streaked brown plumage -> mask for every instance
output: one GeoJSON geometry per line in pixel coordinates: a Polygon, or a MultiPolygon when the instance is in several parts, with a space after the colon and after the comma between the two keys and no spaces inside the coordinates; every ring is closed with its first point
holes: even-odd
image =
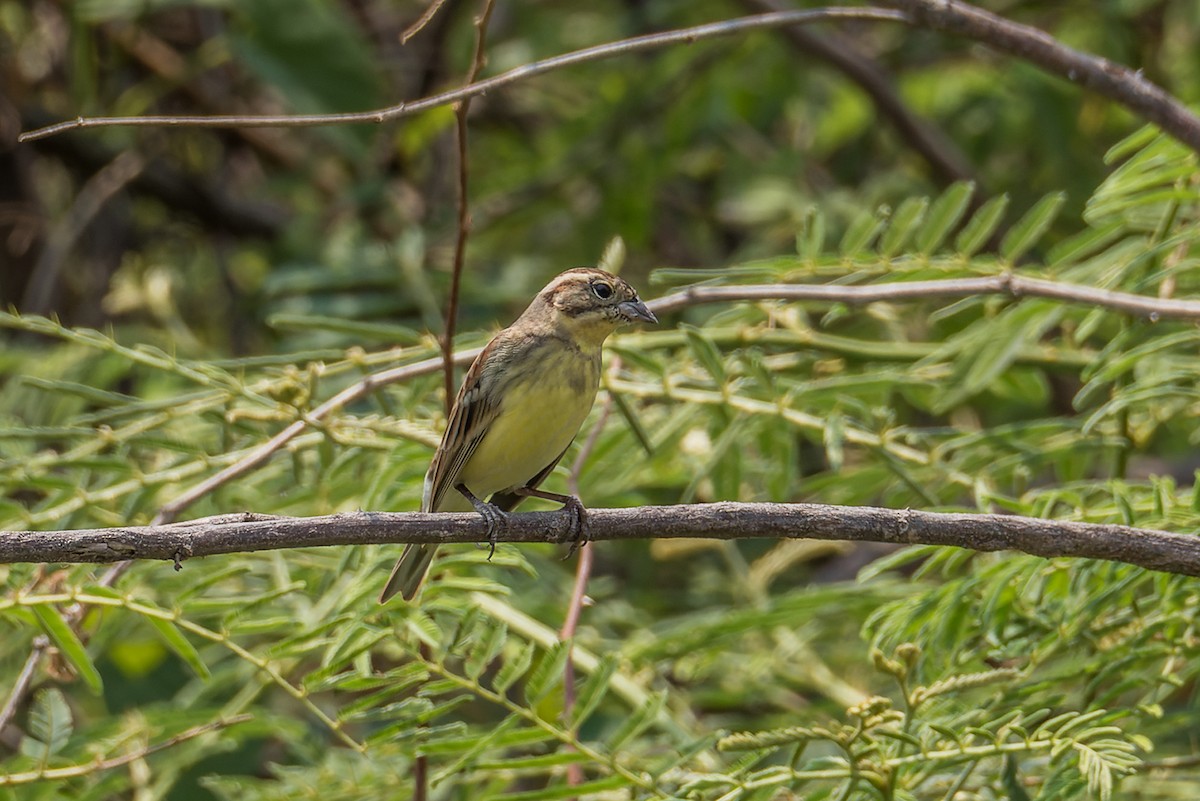
{"type": "MultiPolygon", "coordinates": [[[[541,492],[537,488],[561,459],[590,410],[599,385],[602,343],[617,327],[636,320],[658,322],[627,282],[616,276],[595,268],[581,267],[565,271],[548,284],[513,324],[496,335],[469,367],[448,419],[447,427],[425,479],[422,511],[478,511],[487,521],[492,542],[505,514],[532,494],[580,507],[578,499],[541,492]]],[[[407,601],[415,595],[437,548],[432,545],[410,545],[405,548],[380,598],[383,603],[399,591],[407,601]]]]}

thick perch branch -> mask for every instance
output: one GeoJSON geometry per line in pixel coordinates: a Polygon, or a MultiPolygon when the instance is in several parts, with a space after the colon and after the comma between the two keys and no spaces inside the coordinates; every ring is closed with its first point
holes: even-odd
{"type": "MultiPolygon", "coordinates": [[[[1045,557],[1086,557],[1122,562],[1169,573],[1200,577],[1200,537],[1118,525],[1085,523],[988,514],[955,514],[832,505],[722,502],[707,504],[588,510],[588,528],[592,540],[667,538],[790,538],[956,546],[981,551],[1014,550],[1045,557]]],[[[27,562],[90,563],[137,559],[159,559],[177,562],[193,557],[272,549],[390,543],[471,543],[485,540],[485,522],[476,514],[359,512],[312,518],[296,518],[249,514],[225,515],[169,525],[48,532],[0,532],[0,563],[27,562]]],[[[502,542],[563,542],[572,517],[564,512],[513,514],[498,539],[502,542]]]]}

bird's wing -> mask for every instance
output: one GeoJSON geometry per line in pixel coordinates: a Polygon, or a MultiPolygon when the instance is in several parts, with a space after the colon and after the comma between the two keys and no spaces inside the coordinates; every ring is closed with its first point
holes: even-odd
{"type": "Polygon", "coordinates": [[[447,492],[453,488],[464,466],[475,451],[499,411],[499,396],[489,385],[500,378],[495,375],[485,375],[484,367],[499,341],[497,336],[482,350],[469,368],[450,414],[442,441],[432,461],[426,479],[422,507],[424,511],[436,511],[447,492]]]}
{"type": "MultiPolygon", "coordinates": [[[[505,512],[511,511],[526,497],[512,492],[498,492],[492,496],[490,502],[505,512]]],[[[529,488],[536,489],[551,473],[565,454],[566,449],[531,479],[525,482],[522,486],[529,488]]]]}

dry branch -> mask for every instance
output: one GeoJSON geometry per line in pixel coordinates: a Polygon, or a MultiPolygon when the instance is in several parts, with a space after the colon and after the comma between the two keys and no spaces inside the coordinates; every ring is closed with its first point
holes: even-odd
{"type": "Polygon", "coordinates": [[[538,75],[581,63],[749,31],[841,20],[860,20],[900,22],[971,38],[1039,66],[1047,72],[1079,84],[1126,107],[1158,125],[1181,142],[1200,152],[1200,119],[1180,101],[1144,77],[1141,72],[1070,48],[1042,30],[1014,23],[962,2],[939,0],[886,0],[894,9],[832,7],[761,14],[619,40],[524,64],[501,74],[439,94],[385,108],[361,112],[312,115],[234,115],[202,116],[80,117],[20,134],[18,142],[27,142],[79,128],[108,126],[197,127],[297,127],[357,123],[381,123],[459,101],[538,75]]]}
{"type": "MultiPolygon", "coordinates": [[[[588,531],[592,540],[696,538],[718,539],[775,538],[837,540],[953,546],[980,551],[1013,550],[1044,557],[1080,557],[1110,560],[1181,575],[1200,576],[1200,537],[1120,525],[1051,520],[1006,515],[949,513],[808,504],[720,503],[588,510],[588,531]]],[[[157,559],[178,562],[189,558],[253,551],[306,547],[414,543],[474,543],[486,539],[484,520],[474,513],[392,513],[360,512],[301,519],[253,514],[227,515],[168,525],[65,531],[0,533],[0,562],[96,563],[132,559],[157,559]]],[[[569,513],[559,511],[512,514],[498,541],[510,543],[563,543],[573,519],[569,513]]]]}

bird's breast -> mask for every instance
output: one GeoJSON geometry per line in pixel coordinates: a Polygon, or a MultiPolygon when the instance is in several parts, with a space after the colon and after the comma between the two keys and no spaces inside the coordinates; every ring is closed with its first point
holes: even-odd
{"type": "Polygon", "coordinates": [[[460,481],[479,497],[525,485],[564,451],[575,437],[593,405],[599,381],[599,356],[552,345],[533,349],[525,358],[515,360],[519,366],[499,381],[500,409],[477,448],[460,473],[460,481]]]}

